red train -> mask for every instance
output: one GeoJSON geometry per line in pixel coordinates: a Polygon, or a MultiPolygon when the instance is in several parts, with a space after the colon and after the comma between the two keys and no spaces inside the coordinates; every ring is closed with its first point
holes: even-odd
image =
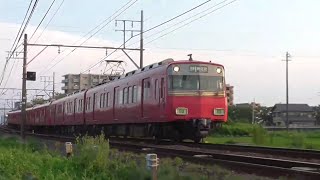
{"type": "MultiPolygon", "coordinates": [[[[191,139],[197,142],[207,135],[210,129],[219,125],[227,120],[227,100],[225,90],[224,67],[221,65],[207,62],[193,61],[174,61],[170,58],[161,62],[149,65],[141,69],[132,71],[107,83],[97,86],[93,88],[72,94],[64,98],[60,99],[38,106],[27,109],[27,117],[26,128],[39,133],[77,134],[86,133],[93,135],[102,131],[108,136],[154,137],[160,139],[173,139],[178,140],[191,139]]],[[[21,121],[21,111],[13,111],[8,114],[8,125],[18,128],[21,121]]]]}

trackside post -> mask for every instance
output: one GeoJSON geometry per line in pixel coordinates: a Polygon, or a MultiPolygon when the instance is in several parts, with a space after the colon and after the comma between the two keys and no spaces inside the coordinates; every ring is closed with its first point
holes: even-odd
{"type": "Polygon", "coordinates": [[[157,168],[159,165],[159,158],[157,158],[157,154],[147,154],[146,157],[146,164],[147,170],[152,170],[152,178],[153,180],[157,180],[157,168]]]}
{"type": "Polygon", "coordinates": [[[70,157],[71,156],[73,152],[72,143],[71,142],[67,142],[65,143],[66,153],[67,157],[70,157]]]}

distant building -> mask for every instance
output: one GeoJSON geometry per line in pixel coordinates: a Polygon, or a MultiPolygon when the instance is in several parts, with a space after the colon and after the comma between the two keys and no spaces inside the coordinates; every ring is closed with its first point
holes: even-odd
{"type": "MultiPolygon", "coordinates": [[[[289,127],[313,126],[316,124],[316,120],[314,117],[314,112],[312,108],[309,105],[305,104],[289,104],[288,107],[288,115],[289,127]]],[[[286,104],[277,104],[271,109],[272,114],[273,122],[276,126],[286,126],[286,104]]]]}
{"type": "Polygon", "coordinates": [[[226,84],[226,93],[228,104],[229,106],[233,106],[234,104],[234,86],[229,85],[231,84],[226,84]]]}
{"type": "Polygon", "coordinates": [[[90,88],[95,86],[101,83],[106,80],[108,80],[110,76],[108,75],[90,74],[67,74],[63,76],[65,78],[61,81],[64,85],[62,88],[62,90],[64,90],[66,94],[81,90],[90,88]]]}

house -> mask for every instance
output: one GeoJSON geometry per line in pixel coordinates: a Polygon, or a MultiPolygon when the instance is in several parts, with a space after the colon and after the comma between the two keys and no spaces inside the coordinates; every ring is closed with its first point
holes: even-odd
{"type": "MultiPolygon", "coordinates": [[[[289,127],[313,126],[316,124],[316,120],[314,116],[314,112],[312,108],[309,105],[305,104],[289,104],[288,107],[288,117],[289,127]]],[[[277,104],[271,109],[272,114],[273,122],[276,126],[286,126],[286,104],[277,104]]]]}

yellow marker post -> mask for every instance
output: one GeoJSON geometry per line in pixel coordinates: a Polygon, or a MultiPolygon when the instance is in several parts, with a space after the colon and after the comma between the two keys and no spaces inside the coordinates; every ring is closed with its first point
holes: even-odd
{"type": "Polygon", "coordinates": [[[70,157],[71,156],[73,152],[72,143],[71,142],[67,142],[65,143],[66,153],[67,157],[70,157]]]}

